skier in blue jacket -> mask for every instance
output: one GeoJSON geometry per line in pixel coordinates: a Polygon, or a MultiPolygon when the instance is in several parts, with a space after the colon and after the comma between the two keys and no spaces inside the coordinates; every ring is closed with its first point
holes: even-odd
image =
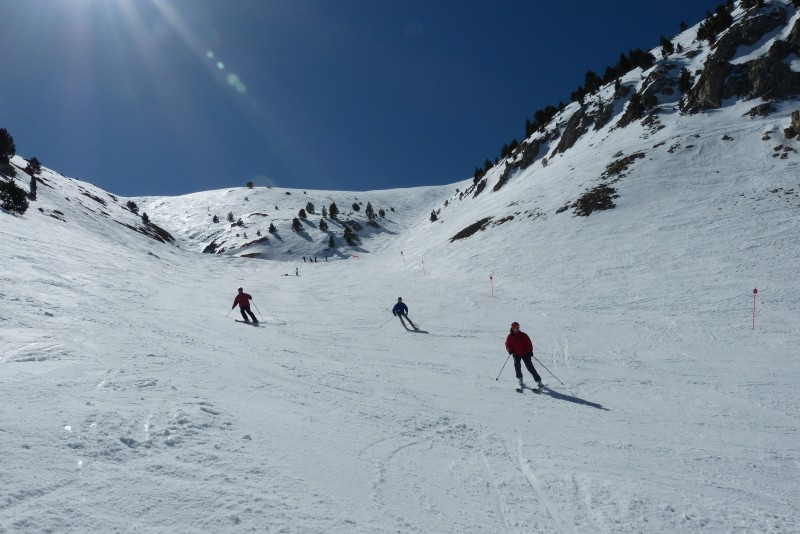
{"type": "Polygon", "coordinates": [[[405,326],[404,318],[409,321],[412,327],[416,329],[416,327],[407,315],[408,311],[408,306],[402,302],[402,297],[398,297],[398,302],[394,306],[392,310],[393,315],[400,317],[401,322],[405,326]]]}

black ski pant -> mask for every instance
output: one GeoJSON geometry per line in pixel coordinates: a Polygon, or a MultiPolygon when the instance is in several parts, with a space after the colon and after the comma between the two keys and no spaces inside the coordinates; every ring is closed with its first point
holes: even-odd
{"type": "Polygon", "coordinates": [[[240,310],[242,316],[245,322],[249,322],[249,320],[246,314],[246,313],[250,315],[250,316],[254,322],[258,322],[257,318],[256,317],[250,309],[249,307],[245,308],[246,307],[241,307],[240,310]]]}
{"type": "Polygon", "coordinates": [[[541,378],[533,365],[532,360],[532,353],[530,353],[520,356],[514,355],[514,367],[516,374],[516,378],[520,379],[523,377],[521,367],[521,362],[524,362],[527,369],[532,375],[536,382],[540,382],[541,378]]]}

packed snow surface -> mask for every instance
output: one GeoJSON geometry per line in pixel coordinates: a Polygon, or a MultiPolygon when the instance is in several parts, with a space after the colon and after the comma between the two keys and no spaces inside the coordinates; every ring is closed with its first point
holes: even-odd
{"type": "MultiPolygon", "coordinates": [[[[22,216],[0,209],[0,532],[532,533],[800,532],[800,283],[800,142],[782,137],[796,100],[776,104],[772,116],[743,118],[760,101],[734,103],[700,116],[682,116],[667,102],[654,122],[587,131],[565,155],[548,151],[493,192],[505,162],[488,172],[486,189],[476,197],[470,180],[452,186],[361,192],[237,188],[169,198],[145,197],[134,201],[177,242],[164,244],[139,233],[147,229],[121,198],[46,169],[31,208],[22,216]],[[537,368],[547,386],[540,392],[519,392],[503,343],[514,320],[532,337],[537,368]],[[612,209],[577,218],[570,206],[581,193],[603,182],[619,194],[612,209]],[[386,210],[377,227],[362,225],[359,245],[345,246],[341,234],[356,201],[386,210]],[[253,296],[260,326],[245,325],[231,306],[239,286],[253,296]],[[319,226],[321,208],[335,201],[344,213],[325,233],[319,226]],[[406,328],[389,310],[401,296],[419,330],[406,328]],[[288,226],[309,201],[317,208],[296,234],[288,226]],[[487,227],[464,240],[449,241],[459,231],[483,219],[487,227]],[[610,164],[631,157],[628,170],[604,176],[610,164]],[[219,254],[202,254],[213,241],[219,254]],[[228,212],[243,223],[230,226],[228,212]]],[[[637,70],[622,82],[642,82],[637,70]]]]}
{"type": "MultiPolygon", "coordinates": [[[[798,426],[798,225],[796,196],[767,194],[764,175],[713,172],[706,154],[697,154],[688,175],[660,176],[657,161],[641,168],[649,194],[631,184],[617,209],[583,219],[564,213],[527,224],[512,221],[451,244],[447,223],[427,220],[435,188],[382,193],[397,209],[380,222],[388,230],[354,258],[310,264],[211,255],[147,239],[65,200],[76,183],[53,175],[26,216],[1,213],[0,406],[0,532],[539,532],[798,531],[800,466],[798,426]],[[548,386],[540,393],[515,393],[512,364],[505,365],[504,341],[511,321],[519,321],[534,343],[537,369],[548,386]],[[238,323],[231,305],[239,285],[253,296],[261,327],[238,323]],[[420,331],[407,330],[388,310],[402,295],[420,331]],[[752,324],[753,289],[759,287],[755,330],[752,324]],[[56,209],[66,221],[47,216],[56,209]]],[[[158,223],[179,230],[183,210],[160,208],[158,223]]],[[[460,208],[465,222],[481,218],[483,203],[460,208]]],[[[796,177],[789,170],[771,179],[789,185],[796,177]]]]}

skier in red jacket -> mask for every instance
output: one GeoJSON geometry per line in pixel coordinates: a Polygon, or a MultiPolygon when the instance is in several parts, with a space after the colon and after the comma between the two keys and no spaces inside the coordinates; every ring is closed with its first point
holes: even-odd
{"type": "Polygon", "coordinates": [[[519,330],[519,323],[513,321],[510,332],[506,340],[506,349],[514,358],[514,366],[520,389],[524,387],[523,377],[521,369],[521,362],[524,362],[527,369],[532,375],[536,383],[539,388],[543,386],[541,378],[532,364],[533,348],[532,343],[528,335],[519,330]]]}
{"type": "Polygon", "coordinates": [[[252,300],[252,296],[248,294],[243,292],[243,288],[240,287],[233,303],[232,310],[237,304],[239,305],[241,314],[245,322],[250,322],[246,314],[249,314],[252,319],[253,323],[258,324],[258,321],[256,317],[250,309],[250,305],[249,301],[252,300]]]}

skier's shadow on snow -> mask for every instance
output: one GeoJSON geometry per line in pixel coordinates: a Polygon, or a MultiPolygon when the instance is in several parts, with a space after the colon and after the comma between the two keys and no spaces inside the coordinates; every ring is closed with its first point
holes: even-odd
{"type": "Polygon", "coordinates": [[[400,321],[403,326],[408,332],[415,333],[429,334],[429,332],[428,331],[420,330],[418,327],[414,326],[413,328],[409,328],[402,316],[400,316],[400,321]]]}
{"type": "Polygon", "coordinates": [[[605,411],[610,411],[609,409],[604,407],[600,404],[589,401],[573,396],[564,394],[546,387],[540,390],[541,394],[549,395],[553,398],[591,407],[605,411]]]}

